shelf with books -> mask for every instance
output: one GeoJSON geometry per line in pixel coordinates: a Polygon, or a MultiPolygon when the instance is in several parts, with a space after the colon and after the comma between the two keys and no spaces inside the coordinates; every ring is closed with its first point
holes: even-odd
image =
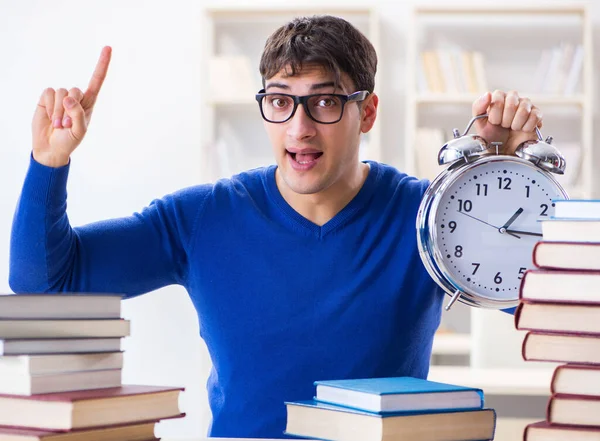
{"type": "MultiPolygon", "coordinates": [[[[260,57],[266,40],[273,31],[294,17],[330,14],[345,18],[366,34],[379,53],[379,22],[375,10],[367,6],[353,7],[326,3],[316,7],[297,4],[251,6],[240,3],[206,8],[202,25],[204,30],[203,69],[207,76],[202,93],[202,148],[205,153],[202,174],[208,180],[215,180],[251,168],[273,163],[271,147],[263,127],[262,121],[254,96],[262,86],[258,69],[260,57]]],[[[380,128],[377,123],[365,137],[361,147],[361,159],[381,160],[380,128]]]]}
{"type": "Polygon", "coordinates": [[[407,33],[406,94],[404,168],[409,174],[431,178],[442,170],[437,165],[437,151],[452,135],[451,130],[456,126],[462,131],[471,116],[471,105],[483,92],[497,90],[516,90],[523,96],[527,96],[544,114],[543,134],[553,136],[555,144],[567,159],[567,177],[562,181],[571,197],[591,197],[594,187],[592,168],[594,162],[592,145],[593,115],[593,59],[591,18],[586,5],[535,5],[490,7],[481,4],[467,7],[439,6],[415,6],[407,33]],[[422,138],[422,130],[440,130],[443,135],[441,144],[427,144],[432,138],[440,139],[439,135],[422,138]]]}
{"type": "MultiPolygon", "coordinates": [[[[419,104],[470,104],[474,101],[479,98],[480,94],[461,94],[439,93],[423,93],[415,96],[415,102],[419,104]]],[[[567,96],[557,95],[551,95],[529,94],[525,92],[521,95],[528,97],[538,106],[544,105],[573,106],[582,107],[585,103],[585,98],[580,95],[567,96]]]]}

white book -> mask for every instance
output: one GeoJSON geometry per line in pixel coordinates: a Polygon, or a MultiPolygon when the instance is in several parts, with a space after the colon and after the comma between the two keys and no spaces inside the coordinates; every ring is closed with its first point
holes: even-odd
{"type": "Polygon", "coordinates": [[[80,339],[74,338],[62,338],[58,339],[0,339],[0,356],[15,355],[40,354],[61,354],[84,353],[109,352],[116,352],[121,351],[121,338],[84,338],[80,339]]]}
{"type": "Polygon", "coordinates": [[[52,374],[29,376],[25,375],[0,376],[0,394],[9,395],[33,395],[51,393],[120,387],[122,383],[121,369],[112,369],[110,370],[54,373],[52,374]]]}
{"type": "Polygon", "coordinates": [[[0,320],[0,339],[50,338],[65,338],[124,337],[129,335],[130,329],[130,321],[121,319],[115,320],[105,319],[107,320],[0,320]]]}
{"type": "Polygon", "coordinates": [[[563,219],[577,219],[596,220],[600,220],[600,200],[594,199],[576,199],[562,200],[554,200],[555,208],[554,218],[563,219]]]}
{"type": "Polygon", "coordinates": [[[83,319],[99,319],[120,318],[122,295],[74,294],[14,294],[12,295],[0,295],[0,319],[68,319],[72,318],[83,319]]]}
{"type": "Polygon", "coordinates": [[[123,352],[113,352],[111,353],[64,354],[26,355],[17,355],[0,357],[0,377],[9,376],[31,376],[80,371],[93,371],[115,369],[122,369],[123,365],[123,352]]]}

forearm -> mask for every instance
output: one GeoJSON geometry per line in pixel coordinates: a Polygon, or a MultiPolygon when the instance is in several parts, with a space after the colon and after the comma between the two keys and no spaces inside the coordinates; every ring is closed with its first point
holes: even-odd
{"type": "Polygon", "coordinates": [[[32,159],[15,214],[11,238],[10,263],[10,286],[16,292],[116,292],[128,295],[136,295],[170,284],[182,282],[181,255],[185,253],[176,236],[171,234],[164,220],[170,217],[162,211],[165,204],[154,204],[142,213],[130,217],[99,222],[76,228],[71,227],[66,211],[66,187],[68,166],[54,169],[40,165],[32,159]]]}

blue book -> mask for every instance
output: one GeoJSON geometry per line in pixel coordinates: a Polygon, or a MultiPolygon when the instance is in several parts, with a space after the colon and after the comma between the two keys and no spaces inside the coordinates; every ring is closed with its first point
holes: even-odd
{"type": "Polygon", "coordinates": [[[421,412],[412,411],[378,414],[328,404],[315,401],[298,401],[296,402],[286,402],[287,420],[285,434],[305,438],[323,439],[334,441],[383,441],[390,440],[429,441],[480,441],[493,439],[496,425],[496,412],[492,409],[485,409],[421,412]]]}
{"type": "Polygon", "coordinates": [[[377,413],[408,411],[457,410],[480,409],[484,407],[484,392],[480,389],[436,382],[410,377],[394,377],[390,378],[375,378],[319,381],[315,382],[316,390],[315,400],[326,403],[377,413]]]}

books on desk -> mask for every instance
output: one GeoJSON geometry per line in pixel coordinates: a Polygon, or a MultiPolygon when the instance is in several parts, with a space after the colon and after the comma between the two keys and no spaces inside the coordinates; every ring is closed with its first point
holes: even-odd
{"type": "Polygon", "coordinates": [[[139,441],[154,440],[154,426],[159,420],[183,416],[177,403],[182,388],[147,386],[122,385],[122,372],[124,357],[120,344],[122,338],[130,334],[130,322],[121,318],[121,297],[116,295],[71,294],[39,295],[0,295],[0,441],[139,441]]]}
{"type": "Polygon", "coordinates": [[[483,392],[479,389],[452,385],[407,377],[329,381],[319,381],[315,383],[317,389],[315,399],[311,401],[286,402],[287,420],[286,433],[296,436],[325,439],[335,441],[380,441],[392,439],[409,439],[413,441],[449,441],[488,440],[493,438],[495,427],[495,410],[484,408],[483,392]]]}
{"type": "Polygon", "coordinates": [[[537,243],[533,251],[533,262],[536,268],[525,273],[520,287],[520,301],[515,314],[515,325],[517,329],[528,331],[523,342],[522,353],[525,360],[560,362],[566,363],[555,368],[550,387],[551,395],[548,402],[546,420],[527,426],[524,435],[524,441],[560,440],[567,439],[571,441],[600,441],[600,343],[600,200],[556,200],[555,205],[555,217],[542,221],[543,240],[537,243]]]}

